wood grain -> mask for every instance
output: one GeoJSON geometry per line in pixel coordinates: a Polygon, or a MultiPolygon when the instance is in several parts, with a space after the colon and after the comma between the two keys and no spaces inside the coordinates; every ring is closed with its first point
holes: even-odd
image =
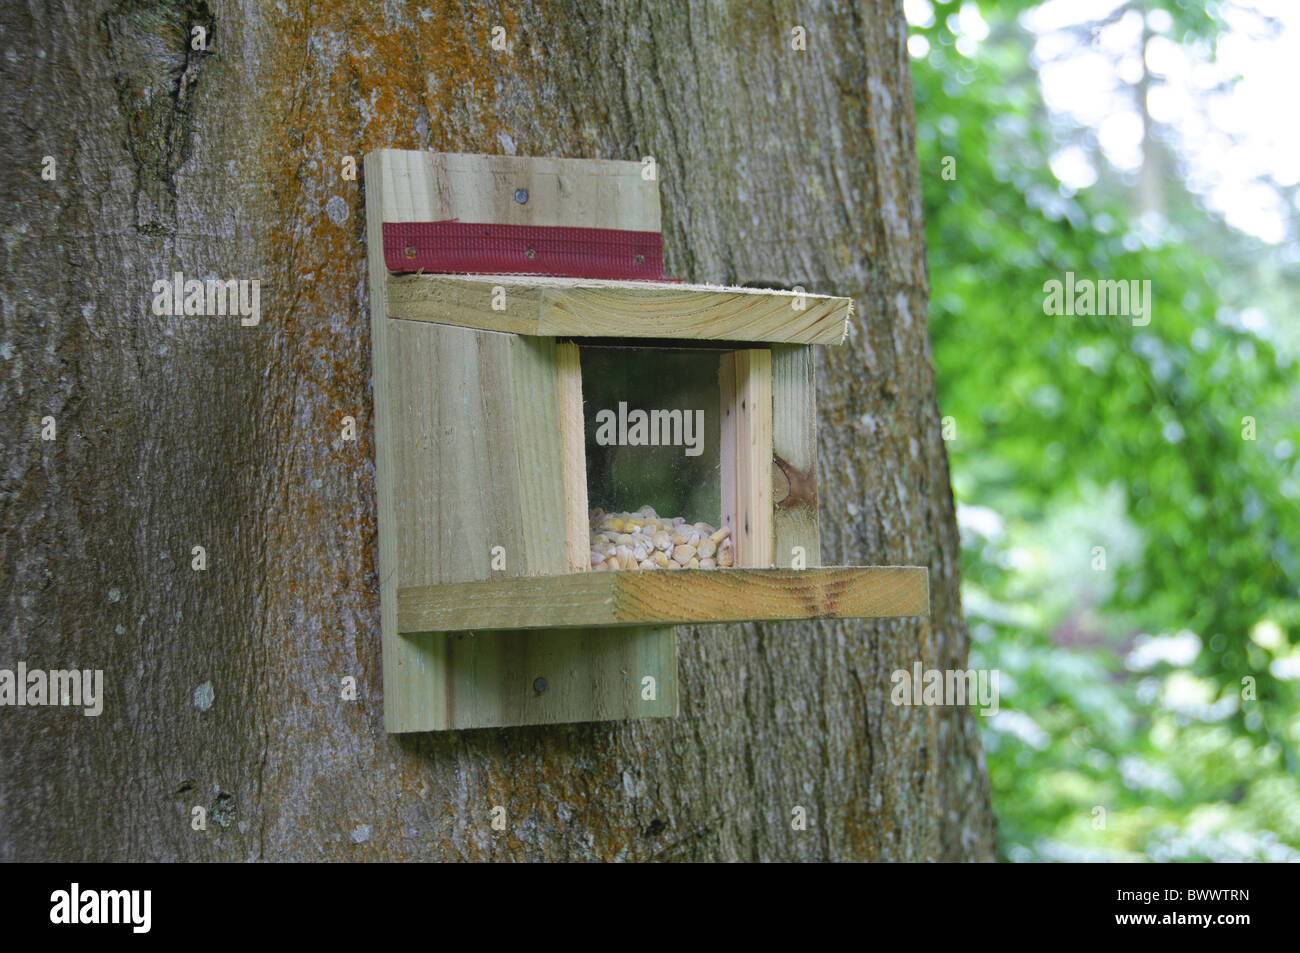
{"type": "Polygon", "coordinates": [[[369,153],[390,169],[396,188],[382,205],[383,222],[411,222],[452,220],[499,224],[599,228],[660,232],[658,182],[643,177],[641,163],[632,161],[444,153],[411,150],[381,149],[369,153]],[[519,188],[528,191],[527,202],[519,203],[514,195],[519,188]]]}
{"type": "Polygon", "coordinates": [[[558,374],[561,453],[566,512],[564,532],[568,557],[568,572],[590,571],[590,532],[581,365],[578,345],[571,342],[557,342],[556,347],[558,374]]]}
{"type": "Polygon", "coordinates": [[[719,360],[719,382],[721,405],[721,427],[720,464],[723,526],[731,529],[737,568],[767,568],[773,565],[772,442],[772,361],[768,349],[742,349],[723,353],[719,360]]]}
{"type": "Polygon", "coordinates": [[[403,633],[490,628],[501,630],[542,627],[684,624],[831,618],[889,618],[928,615],[928,570],[922,567],[828,567],[798,571],[783,569],[726,569],[671,572],[661,571],[594,572],[536,578],[405,588],[399,590],[398,626],[403,633]]]}
{"type": "MultiPolygon", "coordinates": [[[[393,434],[389,389],[389,325],[385,301],[387,271],[381,254],[369,254],[370,327],[374,398],[375,460],[381,639],[383,648],[381,661],[386,700],[384,711],[385,727],[390,731],[401,731],[407,726],[430,726],[434,717],[425,707],[432,694],[434,682],[422,660],[432,652],[432,637],[405,641],[397,636],[397,548],[396,511],[393,477],[393,434]]],[[[371,155],[364,159],[367,214],[367,248],[382,249],[382,217],[377,211],[386,202],[409,201],[396,186],[390,166],[371,155]]]]}
{"type": "Polygon", "coordinates": [[[773,558],[778,566],[790,566],[796,546],[803,548],[807,567],[820,566],[821,560],[817,484],[817,407],[813,355],[810,348],[796,345],[774,345],[771,349],[772,371],[772,427],[773,558]]]}
{"type": "Polygon", "coordinates": [[[853,305],[851,298],[803,294],[804,309],[794,310],[795,292],[719,286],[508,275],[476,276],[419,274],[390,276],[385,294],[390,317],[530,335],[549,336],[610,337],[793,343],[837,345],[844,341],[853,305]],[[493,288],[505,289],[506,309],[493,309],[493,288]]]}

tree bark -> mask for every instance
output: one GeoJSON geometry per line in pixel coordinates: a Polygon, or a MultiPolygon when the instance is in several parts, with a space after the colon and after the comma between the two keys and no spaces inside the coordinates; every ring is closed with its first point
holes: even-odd
{"type": "Polygon", "coordinates": [[[99,718],[72,708],[0,708],[0,860],[993,859],[993,822],[983,755],[969,710],[891,705],[891,671],[966,667],[968,641],[959,601],[959,550],[929,353],[924,245],[904,23],[899,3],[869,0],[842,8],[649,2],[413,5],[399,16],[388,2],[120,0],[92,5],[31,2],[0,11],[3,83],[3,403],[3,667],[104,669],[106,701],[99,718]],[[825,564],[918,564],[931,568],[930,621],[723,626],[680,630],[680,718],[392,737],[382,727],[363,183],[343,178],[343,158],[381,147],[658,160],[669,273],[691,281],[796,286],[858,299],[849,342],[819,354],[822,552],[825,564]],[[262,323],[242,328],[237,318],[155,316],[151,285],[173,274],[261,280],[262,323]],[[345,414],[358,421],[358,441],[338,439],[345,414]],[[343,677],[356,678],[360,700],[341,699],[343,677]],[[191,48],[193,26],[207,28],[208,51],[191,48]],[[206,571],[190,569],[194,545],[208,551],[206,571]],[[807,29],[807,51],[791,49],[793,26],[807,29]],[[807,809],[808,830],[791,829],[793,807],[807,809]],[[57,440],[40,439],[43,417],[56,418],[57,440]],[[493,805],[506,807],[506,830],[491,828],[493,805]],[[489,45],[496,24],[506,28],[507,50],[489,45]],[[207,830],[192,829],[194,807],[208,811],[207,830]],[[56,159],[55,181],[40,177],[45,155],[56,159]]]}

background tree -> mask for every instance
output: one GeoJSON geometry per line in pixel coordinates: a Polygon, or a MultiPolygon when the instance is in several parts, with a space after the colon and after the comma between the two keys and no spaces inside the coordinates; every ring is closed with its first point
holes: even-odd
{"type": "Polygon", "coordinates": [[[3,9],[3,289],[3,665],[104,668],[108,698],[101,718],[61,709],[0,711],[0,859],[767,859],[988,859],[994,850],[988,788],[973,719],[965,710],[900,708],[888,704],[889,672],[907,666],[966,667],[967,641],[958,595],[958,543],[929,355],[923,235],[904,24],[896,1],[809,8],[702,3],[348,4],[120,0],[107,5],[11,4],[3,9]],[[344,159],[380,147],[659,160],[669,273],[693,281],[794,285],[857,297],[859,308],[848,345],[824,356],[821,366],[823,552],[827,562],[929,565],[934,609],[930,621],[682,629],[680,719],[391,737],[382,732],[362,183],[343,178],[344,159]],[[150,285],[174,273],[262,280],[262,323],[152,315],[150,285]],[[359,441],[338,440],[343,416],[359,421],[359,441]],[[57,418],[58,440],[40,441],[38,420],[57,418]],[[809,830],[791,830],[792,806],[808,807],[809,830]],[[340,700],[340,679],[356,677],[360,700],[340,700]],[[491,806],[507,808],[507,831],[490,829],[491,806]],[[207,547],[208,569],[191,570],[192,546],[207,547]],[[791,49],[793,26],[807,28],[807,51],[791,49]],[[208,809],[207,831],[191,829],[193,807],[208,809]],[[507,50],[490,48],[492,26],[504,26],[507,50]],[[54,181],[40,178],[45,155],[58,163],[54,181]]]}
{"type": "MultiPolygon", "coordinates": [[[[1143,168],[1128,176],[1107,162],[1095,129],[1047,109],[1038,73],[1049,67],[1030,15],[1040,5],[1019,0],[965,4],[915,3],[913,61],[933,297],[931,315],[941,410],[954,421],[956,439],[949,441],[964,539],[964,599],[973,634],[972,664],[1000,670],[1003,712],[981,721],[999,818],[999,854],[1006,859],[1300,859],[1300,478],[1300,378],[1294,309],[1299,278],[1293,241],[1269,244],[1227,226],[1183,176],[1197,147],[1143,118],[1143,168]],[[1082,278],[1150,279],[1154,302],[1149,325],[1135,326],[1130,317],[1044,315],[1044,283],[1069,271],[1082,278]],[[1077,145],[1098,172],[1094,185],[1075,189],[1052,173],[1057,154],[1077,145]],[[933,175],[947,156],[958,157],[955,181],[933,175]]],[[[1144,45],[1158,26],[1163,41],[1211,62],[1229,3],[1116,2],[1102,20],[1081,19],[1059,31],[1084,37],[1125,22],[1144,45]]],[[[1117,63],[1111,84],[1144,100],[1155,80],[1142,59],[1128,80],[1117,63]]],[[[1292,209],[1287,238],[1299,233],[1293,186],[1278,188],[1292,209]]],[[[1270,23],[1248,14],[1244,26],[1264,36],[1270,23]]]]}

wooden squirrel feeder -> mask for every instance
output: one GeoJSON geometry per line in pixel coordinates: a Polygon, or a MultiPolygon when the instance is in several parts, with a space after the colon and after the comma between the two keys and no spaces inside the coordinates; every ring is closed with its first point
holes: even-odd
{"type": "Polygon", "coordinates": [[[386,728],[403,732],[670,716],[678,712],[675,624],[928,615],[928,571],[918,567],[821,567],[818,535],[815,395],[811,346],[842,343],[852,309],[851,300],[789,291],[687,285],[663,280],[658,185],[637,162],[477,156],[379,150],[365,157],[386,728]]]}

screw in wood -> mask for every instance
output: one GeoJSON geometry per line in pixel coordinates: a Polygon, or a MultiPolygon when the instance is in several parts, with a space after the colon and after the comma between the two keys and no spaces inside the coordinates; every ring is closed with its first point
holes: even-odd
{"type": "Polygon", "coordinates": [[[521,205],[526,204],[529,198],[529,194],[528,190],[520,188],[522,189],[515,189],[514,196],[516,202],[521,205]]]}
{"type": "Polygon", "coordinates": [[[535,692],[539,694],[543,693],[547,690],[548,686],[546,679],[542,677],[539,677],[534,680],[533,687],[535,692]]]}

